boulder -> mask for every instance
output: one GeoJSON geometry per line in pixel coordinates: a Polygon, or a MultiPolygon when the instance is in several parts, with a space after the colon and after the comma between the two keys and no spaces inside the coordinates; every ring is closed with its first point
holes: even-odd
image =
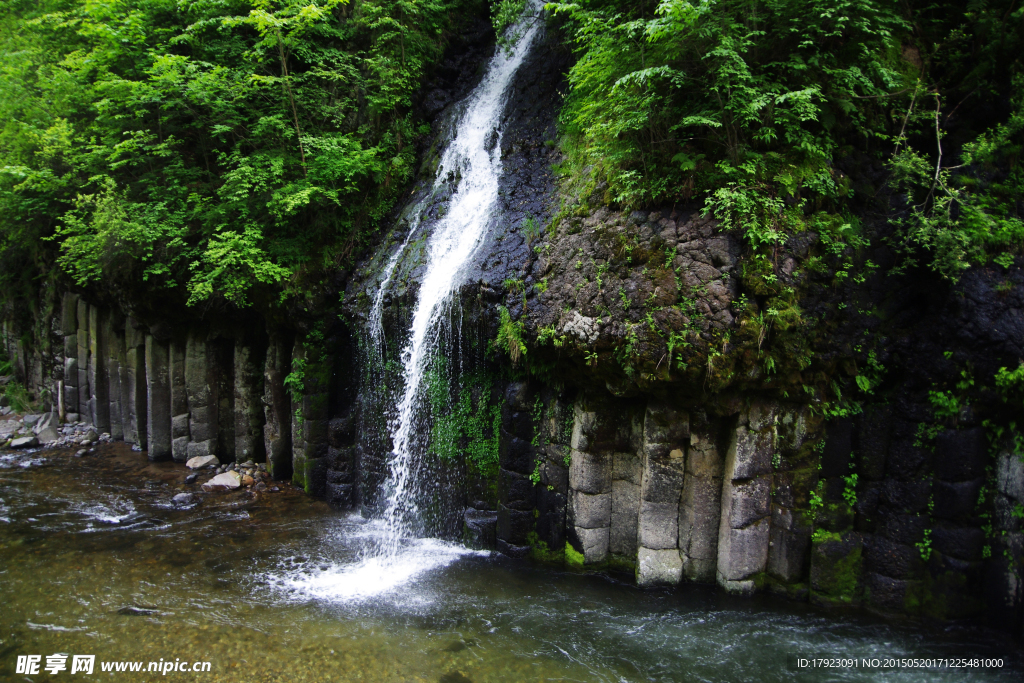
{"type": "Polygon", "coordinates": [[[23,417],[23,424],[27,427],[33,426],[40,421],[44,416],[40,414],[28,414],[23,417]]]}
{"type": "Polygon", "coordinates": [[[60,436],[56,428],[52,423],[37,431],[37,438],[39,443],[44,444],[51,443],[57,441],[60,436]]]}
{"type": "Polygon", "coordinates": [[[199,456],[191,458],[187,461],[186,466],[191,469],[200,469],[209,466],[219,466],[220,463],[216,455],[206,455],[204,456],[199,456]]]}
{"type": "Polygon", "coordinates": [[[10,443],[10,448],[14,449],[36,447],[39,442],[36,436],[28,436],[15,439],[10,443]]]}
{"type": "Polygon", "coordinates": [[[236,472],[230,471],[218,475],[202,485],[203,491],[217,491],[238,489],[241,485],[241,476],[236,472]]]}
{"type": "MultiPolygon", "coordinates": [[[[33,433],[38,434],[43,430],[51,426],[55,427],[60,424],[58,415],[52,412],[48,412],[41,415],[32,428],[33,433]]],[[[26,426],[30,425],[26,420],[26,426]]]]}

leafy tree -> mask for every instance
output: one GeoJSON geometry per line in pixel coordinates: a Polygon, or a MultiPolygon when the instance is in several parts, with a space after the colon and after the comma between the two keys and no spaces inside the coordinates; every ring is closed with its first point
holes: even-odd
{"type": "Polygon", "coordinates": [[[0,256],[4,297],[31,290],[38,278],[69,277],[82,286],[97,286],[118,297],[139,298],[163,291],[194,304],[202,301],[268,306],[318,280],[324,272],[345,265],[367,241],[411,177],[417,124],[412,113],[412,96],[444,48],[462,10],[477,11],[477,4],[459,0],[42,0],[4,0],[2,7],[0,93],[0,156],[0,256]]]}

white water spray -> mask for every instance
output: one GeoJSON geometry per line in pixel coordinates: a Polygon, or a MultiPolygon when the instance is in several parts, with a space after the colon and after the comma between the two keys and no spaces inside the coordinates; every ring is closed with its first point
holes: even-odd
{"type": "MultiPolygon", "coordinates": [[[[381,558],[395,557],[403,539],[409,537],[416,519],[416,478],[419,462],[417,420],[422,408],[424,377],[436,355],[446,313],[456,288],[463,280],[465,270],[478,248],[494,215],[502,166],[500,157],[501,133],[499,124],[506,100],[506,90],[537,36],[539,22],[534,19],[510,55],[497,49],[481,82],[466,101],[464,112],[456,127],[455,136],[442,155],[435,188],[453,173],[459,180],[447,213],[436,225],[428,243],[427,268],[421,282],[408,340],[401,353],[404,383],[402,395],[390,425],[393,449],[390,459],[383,516],[384,530],[378,551],[381,558]]],[[[531,4],[532,15],[539,13],[541,4],[535,0],[531,4]]]]}

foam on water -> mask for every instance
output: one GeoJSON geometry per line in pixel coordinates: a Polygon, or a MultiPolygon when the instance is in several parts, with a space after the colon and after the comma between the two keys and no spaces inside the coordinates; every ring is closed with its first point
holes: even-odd
{"type": "Polygon", "coordinates": [[[93,501],[72,503],[70,511],[86,518],[92,527],[92,522],[98,522],[104,525],[119,525],[123,522],[137,516],[138,513],[133,503],[129,500],[115,497],[103,502],[93,501]]]}
{"type": "MultiPolygon", "coordinates": [[[[347,541],[359,540],[364,543],[363,552],[359,552],[355,561],[340,561],[328,558],[293,559],[262,577],[267,584],[290,599],[297,601],[317,600],[335,603],[355,602],[371,598],[409,598],[408,589],[426,575],[448,566],[465,556],[487,556],[490,552],[472,550],[458,544],[430,538],[408,539],[402,543],[396,554],[385,556],[371,552],[386,532],[380,519],[361,525],[346,525],[337,535],[347,541]]],[[[417,594],[417,601],[425,600],[422,594],[417,594]]]]}

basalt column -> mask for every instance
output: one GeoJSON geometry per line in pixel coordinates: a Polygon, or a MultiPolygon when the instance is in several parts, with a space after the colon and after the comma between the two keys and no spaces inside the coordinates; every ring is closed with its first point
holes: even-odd
{"type": "Polygon", "coordinates": [[[126,364],[122,389],[126,396],[126,410],[125,441],[136,443],[142,449],[147,449],[147,388],[145,358],[145,335],[129,317],[125,324],[126,364]]]}
{"type": "Polygon", "coordinates": [[[79,297],[77,304],[77,331],[78,411],[84,420],[91,420],[92,416],[89,408],[91,395],[89,381],[89,304],[79,297]]]}
{"type": "Polygon", "coordinates": [[[653,400],[648,404],[644,418],[642,455],[644,464],[640,498],[638,551],[636,576],[639,586],[661,583],[672,584],[679,583],[682,575],[682,559],[678,550],[679,512],[685,475],[685,449],[689,440],[689,418],[687,414],[653,400]]]}
{"type": "Polygon", "coordinates": [[[148,455],[150,460],[163,460],[171,458],[171,398],[169,364],[169,345],[165,342],[158,341],[151,335],[147,334],[145,338],[145,359],[147,386],[147,398],[148,412],[147,427],[148,455]]]}
{"type": "Polygon", "coordinates": [[[234,379],[234,343],[231,339],[218,338],[207,347],[212,353],[212,362],[210,366],[212,371],[211,384],[214,388],[214,399],[216,404],[217,452],[219,459],[223,462],[231,462],[236,460],[235,448],[234,379]]]}
{"type": "Polygon", "coordinates": [[[513,383],[506,392],[506,398],[502,406],[502,425],[500,429],[498,488],[499,505],[496,526],[497,545],[502,552],[511,556],[525,557],[529,551],[529,536],[535,525],[533,513],[536,503],[536,489],[529,477],[535,466],[536,449],[533,445],[534,427],[530,418],[530,403],[525,383],[513,383]]]}
{"type": "Polygon", "coordinates": [[[110,425],[109,432],[113,439],[121,440],[124,438],[123,409],[121,379],[121,365],[126,363],[123,333],[124,323],[124,316],[117,310],[112,310],[103,318],[103,337],[106,343],[105,351],[107,360],[108,393],[109,405],[108,410],[110,425]]]}
{"type": "Polygon", "coordinates": [[[293,482],[303,487],[310,494],[323,497],[326,489],[326,473],[329,462],[326,458],[328,447],[328,416],[330,363],[324,348],[307,342],[294,344],[292,366],[303,368],[301,403],[292,420],[293,443],[292,476],[293,482]]]}
{"type": "Polygon", "coordinates": [[[170,367],[171,415],[172,459],[177,462],[185,462],[188,458],[188,445],[190,440],[189,409],[186,388],[186,345],[183,339],[178,338],[171,341],[169,349],[170,367]]]}
{"type": "Polygon", "coordinates": [[[680,506],[679,525],[679,544],[683,577],[691,582],[715,583],[718,552],[718,537],[720,526],[722,479],[724,464],[718,444],[717,423],[696,418],[691,425],[690,441],[686,456],[685,479],[680,506]]]}
{"type": "MultiPolygon", "coordinates": [[[[564,548],[567,540],[566,521],[569,496],[569,469],[566,464],[569,459],[574,408],[560,395],[544,396],[542,392],[541,403],[543,418],[539,430],[537,454],[539,462],[540,486],[535,487],[538,513],[535,527],[539,540],[544,542],[549,550],[560,551],[564,548]]],[[[526,383],[516,382],[511,385],[506,393],[506,404],[513,396],[522,395],[519,386],[526,383]]],[[[520,410],[529,410],[531,406],[519,400],[520,410]]]]}
{"type": "MultiPolygon", "coordinates": [[[[776,471],[773,476],[773,492],[769,549],[768,572],[772,578],[785,584],[794,584],[806,578],[809,564],[812,532],[809,494],[819,475],[819,457],[810,441],[819,434],[822,418],[813,415],[806,407],[782,413],[778,421],[778,456],[776,471]]],[[[872,420],[884,429],[888,429],[888,421],[876,413],[872,420]]],[[[880,472],[865,472],[861,475],[880,476],[880,472]]],[[[875,469],[884,471],[884,466],[875,469]]]]}
{"type": "Polygon", "coordinates": [[[291,343],[281,335],[271,332],[264,367],[264,404],[265,422],[263,430],[264,446],[268,470],[274,479],[283,480],[291,477],[291,418],[292,413],[290,396],[285,387],[284,380],[290,371],[291,359],[291,343]]]}
{"type": "Polygon", "coordinates": [[[769,546],[772,476],[772,461],[777,445],[776,422],[779,410],[773,403],[756,402],[748,409],[740,413],[725,460],[718,548],[717,579],[721,586],[732,592],[751,593],[755,590],[754,577],[766,569],[769,546]]]}
{"type": "Polygon", "coordinates": [[[79,382],[78,371],[78,324],[77,311],[79,296],[74,294],[65,293],[62,300],[61,330],[64,343],[64,370],[63,374],[64,390],[64,405],[67,415],[80,414],[79,405],[78,386],[79,382]]]}
{"type": "Polygon", "coordinates": [[[571,461],[569,473],[569,496],[566,522],[569,542],[583,557],[584,563],[590,565],[605,564],[609,558],[612,504],[612,474],[613,454],[616,445],[614,411],[598,410],[579,402],[575,407],[575,416],[571,444],[571,461]]]}
{"type": "Polygon", "coordinates": [[[263,425],[264,419],[262,402],[263,385],[262,363],[254,346],[241,340],[236,340],[234,348],[234,433],[236,459],[242,462],[248,461],[261,462],[266,461],[263,437],[263,425]]]}
{"type": "Polygon", "coordinates": [[[109,378],[107,365],[108,361],[107,334],[109,330],[109,314],[90,304],[88,312],[89,322],[89,346],[88,377],[91,394],[89,404],[91,420],[98,432],[110,433],[109,378]]]}
{"type": "Polygon", "coordinates": [[[218,418],[215,392],[217,388],[215,379],[216,369],[212,367],[215,359],[205,335],[190,330],[186,344],[185,377],[189,426],[191,439],[187,447],[187,458],[211,455],[221,455],[217,451],[217,432],[218,418]]]}

